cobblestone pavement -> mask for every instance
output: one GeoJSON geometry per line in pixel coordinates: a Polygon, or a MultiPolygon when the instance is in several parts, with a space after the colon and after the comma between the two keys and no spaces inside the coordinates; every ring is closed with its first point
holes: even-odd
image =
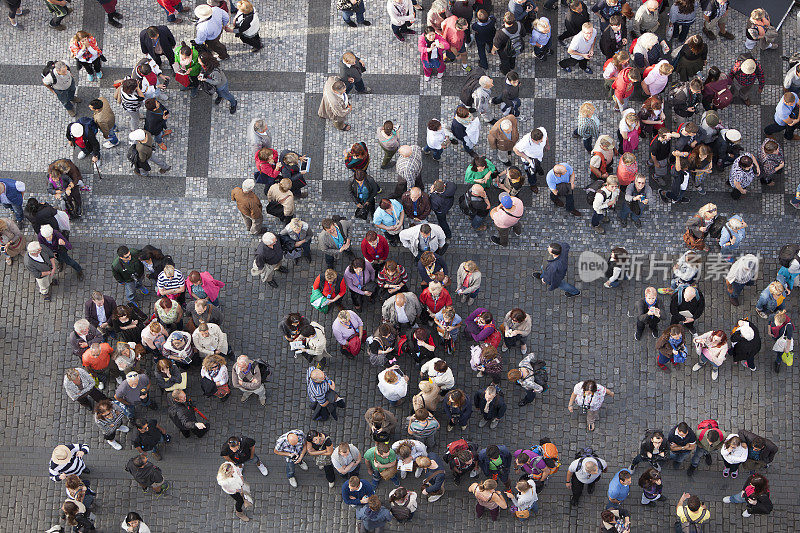
{"type": "MultiPolygon", "coordinates": [[[[245,125],[258,114],[268,118],[276,147],[298,149],[314,160],[309,199],[300,201],[298,214],[315,226],[324,215],[352,213],[341,153],[351,142],[365,140],[376,158],[375,128],[388,118],[400,124],[403,141],[424,143],[424,123],[439,115],[449,123],[465,74],[450,66],[444,79],[421,82],[415,39],[400,43],[391,36],[384,1],[366,0],[371,27],[347,28],[331,2],[290,0],[273,3],[255,2],[263,20],[264,52],[252,56],[230,33],[223,36],[233,58],[224,65],[240,107],[235,116],[203,95],[195,99],[169,88],[172,135],[166,157],[173,167],[166,175],[140,179],[130,174],[123,147],[104,152],[103,181],[92,176],[86,160],[79,163],[93,192],[86,194],[87,216],[73,226],[74,257],[87,269],[84,284],[67,272],[49,304],[42,301],[19,261],[2,268],[0,323],[3,362],[0,378],[5,393],[0,404],[4,458],[0,467],[2,531],[43,532],[54,522],[64,487],[47,479],[46,466],[53,445],[66,442],[88,442],[92,485],[98,492],[98,528],[115,532],[126,512],[136,509],[155,532],[353,531],[354,511],[343,506],[338,488],[329,490],[320,471],[298,472],[299,489],[288,488],[281,461],[270,452],[276,436],[292,428],[323,428],[336,442],[349,440],[366,452],[368,437],[362,414],[370,405],[388,406],[375,387],[376,370],[363,361],[334,360],[328,373],[345,393],[349,405],[338,422],[313,424],[306,409],[304,367],[291,357],[276,327],[283,314],[297,310],[329,327],[333,317],[320,315],[308,305],[309,286],[324,267],[320,257],[279,277],[276,291],[247,275],[256,241],[245,233],[228,192],[252,171],[252,156],[245,143],[245,125]],[[211,432],[202,440],[182,441],[161,407],[156,416],[175,436],[160,465],[173,488],[159,500],[142,493],[123,470],[132,448],[117,452],[106,446],[92,420],[62,393],[63,370],[74,365],[64,341],[92,288],[123,298],[108,267],[120,242],[135,246],[153,243],[172,255],[180,269],[208,270],[227,283],[223,293],[225,328],[236,352],[268,357],[275,365],[267,407],[235,400],[223,405],[201,397],[196,375],[188,390],[211,421],[211,432]],[[215,484],[219,448],[229,434],[241,432],[257,439],[259,453],[272,472],[265,479],[249,466],[245,473],[257,501],[251,523],[234,518],[231,502],[215,484]],[[352,131],[339,132],[315,116],[323,83],[348,48],[363,57],[373,95],[353,95],[352,131]]],[[[742,252],[760,252],[768,259],[757,287],[746,289],[740,309],[731,308],[719,280],[700,283],[708,302],[701,329],[731,329],[738,317],[753,316],[757,292],[776,274],[775,253],[779,245],[796,240],[796,216],[788,201],[796,188],[800,149],[786,145],[787,169],[774,188],[757,190],[735,205],[725,192],[725,176],[716,173],[709,184],[710,194],[677,207],[651,206],[644,230],[621,229],[615,221],[605,236],[595,236],[586,217],[577,221],[553,210],[543,193],[532,199],[525,190],[525,232],[500,251],[484,235],[476,237],[456,207],[450,214],[455,236],[446,258],[452,269],[468,257],[476,260],[485,276],[479,303],[499,315],[518,305],[535,317],[530,349],[549,365],[550,389],[527,408],[518,408],[519,388],[503,383],[510,412],[495,432],[471,422],[464,435],[482,446],[502,442],[517,449],[549,436],[559,447],[565,464],[580,447],[593,446],[610,464],[596,493],[571,510],[562,471],[540,496],[540,513],[525,526],[505,512],[495,526],[473,518],[473,497],[447,480],[445,497],[434,504],[423,503],[409,526],[390,525],[390,531],[504,531],[593,532],[611,475],[630,462],[645,430],[716,417],[724,430],[748,429],[771,438],[782,448],[769,472],[775,511],[770,517],[741,518],[741,506],[723,506],[721,498],[741,489],[743,481],[721,478],[719,458],[692,477],[665,468],[665,493],[673,503],[684,490],[698,494],[712,509],[711,531],[793,532],[800,528],[796,505],[799,476],[789,463],[798,413],[793,368],[774,375],[766,347],[759,357],[755,374],[726,363],[717,382],[686,367],[665,376],[654,365],[653,339],[634,342],[630,308],[647,284],[631,281],[614,290],[580,282],[582,297],[566,300],[560,292],[546,292],[528,276],[540,264],[547,242],[566,239],[574,246],[569,278],[575,281],[577,253],[587,249],[605,253],[615,244],[640,253],[680,253],[685,218],[706,201],[716,201],[722,214],[742,213],[751,227],[742,252]],[[604,405],[596,432],[565,409],[573,384],[591,377],[618,393],[604,405]]],[[[35,196],[46,197],[44,168],[54,158],[72,156],[63,138],[67,116],[40,83],[40,66],[48,59],[67,58],[68,37],[81,28],[96,34],[108,60],[102,82],[87,83],[81,74],[79,113],[88,114],[86,103],[96,95],[112,96],[114,80],[123,76],[139,56],[137,33],[149,24],[163,24],[163,13],[151,0],[127,0],[119,5],[125,28],[110,28],[97,2],[76,5],[62,34],[45,29],[48,16],[41,3],[32,5],[20,34],[0,23],[4,60],[0,67],[0,99],[15,106],[0,125],[0,135],[17,147],[0,152],[0,175],[24,180],[35,196]]],[[[578,71],[566,75],[553,60],[536,64],[528,51],[520,61],[523,102],[521,131],[544,125],[553,139],[543,167],[565,160],[575,165],[584,186],[587,162],[582,147],[570,134],[578,103],[589,99],[601,110],[603,132],[614,132],[617,120],[604,96],[603,82],[578,71]]],[[[759,106],[732,106],[722,112],[722,122],[742,129],[748,150],[758,149],[761,127],[771,121],[785,66],[778,57],[800,47],[794,16],[782,30],[783,48],[761,54],[768,82],[759,106]]],[[[669,532],[674,519],[672,506],[639,506],[639,488],[634,488],[627,504],[636,532],[669,532]]],[[[449,148],[440,164],[425,160],[425,183],[438,177],[461,184],[468,156],[449,148]]],[[[464,342],[451,358],[458,386],[471,393],[486,384],[470,371],[464,342]]],[[[709,62],[725,69],[744,48],[741,40],[712,43],[709,62]]],[[[374,162],[370,170],[387,191],[394,185],[393,169],[379,170],[374,162]]],[[[179,40],[193,37],[191,24],[170,26],[179,40]]],[[[742,35],[745,16],[733,12],[731,29],[742,35]]],[[[362,313],[369,331],[376,326],[377,308],[362,313]]],[[[513,350],[503,356],[506,369],[520,358],[513,350]]],[[[561,28],[564,8],[547,16],[561,28]]],[[[494,56],[490,61],[498,88],[502,83],[494,56]]],[[[394,251],[402,263],[411,268],[411,255],[394,251]]],[[[456,432],[441,435],[440,442],[460,437],[456,432]]],[[[756,318],[765,339],[769,337],[764,321],[756,318]]],[[[359,241],[367,225],[358,223],[359,241]]],[[[462,317],[470,310],[457,302],[462,317]]],[[[591,65],[599,72],[599,53],[591,65]]],[[[418,490],[418,479],[406,484],[418,490]]]]}

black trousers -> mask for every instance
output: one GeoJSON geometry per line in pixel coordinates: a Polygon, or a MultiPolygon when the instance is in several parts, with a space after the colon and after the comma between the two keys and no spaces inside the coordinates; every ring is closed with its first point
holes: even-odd
{"type": "Polygon", "coordinates": [[[654,334],[658,335],[658,323],[661,318],[650,315],[644,322],[637,318],[636,328],[637,336],[641,336],[646,326],[652,330],[654,334]]]}
{"type": "Polygon", "coordinates": [[[102,67],[102,61],[99,57],[90,63],[89,62],[77,61],[77,65],[79,69],[82,68],[86,70],[87,74],[92,75],[96,73],[101,71],[102,67]]]}
{"type": "Polygon", "coordinates": [[[246,36],[242,34],[239,34],[239,37],[242,42],[250,46],[254,49],[259,50],[263,47],[262,42],[260,36],[257,34],[251,37],[246,36]]]}
{"type": "Polygon", "coordinates": [[[235,511],[240,513],[243,511],[244,499],[243,495],[237,491],[236,493],[228,495],[235,501],[235,511]]]}
{"type": "Polygon", "coordinates": [[[515,68],[516,64],[516,56],[509,56],[503,53],[497,52],[500,60],[500,70],[504,75],[515,68]]]}
{"type": "Polygon", "coordinates": [[[196,435],[198,438],[202,438],[207,432],[209,428],[207,422],[203,422],[206,424],[206,427],[202,429],[195,427],[190,430],[180,429],[182,435],[186,438],[190,438],[192,434],[196,435]]]}
{"type": "Polygon", "coordinates": [[[577,60],[570,56],[564,59],[559,62],[559,66],[563,68],[568,68],[577,65],[582,69],[586,69],[588,66],[588,59],[583,59],[577,60]]]}
{"type": "MultiPolygon", "coordinates": [[[[579,481],[576,476],[573,476],[571,480],[572,499],[577,502],[580,498],[583,492],[585,484],[579,481]]],[[[588,484],[587,492],[591,493],[594,492],[594,488],[600,478],[598,477],[596,480],[588,484]]]]}
{"type": "Polygon", "coordinates": [[[93,387],[88,393],[83,396],[77,398],[76,401],[85,408],[92,411],[96,402],[103,400],[107,400],[108,398],[104,393],[95,387],[93,387]]]}

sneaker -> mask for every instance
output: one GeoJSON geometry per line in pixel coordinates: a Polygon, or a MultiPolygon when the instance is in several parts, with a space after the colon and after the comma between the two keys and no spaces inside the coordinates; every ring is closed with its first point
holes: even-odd
{"type": "Polygon", "coordinates": [[[742,513],[742,516],[745,517],[749,517],[752,515],[746,510],[745,509],[742,513]]]}
{"type": "Polygon", "coordinates": [[[737,478],[738,476],[738,470],[736,471],[731,472],[731,478],[737,478]]]}
{"type": "Polygon", "coordinates": [[[479,428],[482,428],[486,426],[487,422],[485,419],[481,418],[481,419],[478,424],[479,428]]]}
{"type": "Polygon", "coordinates": [[[308,467],[304,461],[302,462],[300,462],[298,466],[303,470],[308,470],[308,467]]]}
{"type": "Polygon", "coordinates": [[[657,339],[658,337],[658,333],[655,331],[651,330],[651,334],[654,339],[657,339]]]}
{"type": "Polygon", "coordinates": [[[730,504],[731,502],[731,498],[728,496],[727,496],[722,499],[723,503],[730,504]]]}
{"type": "Polygon", "coordinates": [[[118,145],[119,143],[118,141],[116,144],[109,142],[111,141],[107,141],[102,144],[103,148],[109,149],[114,147],[118,145]]]}
{"type": "Polygon", "coordinates": [[[414,474],[415,478],[417,478],[421,477],[422,473],[422,469],[416,469],[414,474]]]}
{"type": "Polygon", "coordinates": [[[259,470],[263,476],[267,476],[268,474],[268,470],[266,466],[262,463],[259,463],[257,466],[259,470]]]}
{"type": "Polygon", "coordinates": [[[593,70],[589,67],[588,66],[582,70],[588,74],[593,74],[593,70]]]}
{"type": "Polygon", "coordinates": [[[152,450],[154,451],[150,452],[152,456],[155,460],[160,461],[162,460],[162,455],[156,450],[152,450]]]}
{"type": "Polygon", "coordinates": [[[440,72],[439,73],[438,72],[436,76],[439,80],[440,79],[443,77],[444,73],[445,72],[440,72]]]}
{"type": "Polygon", "coordinates": [[[139,294],[145,295],[149,294],[149,290],[146,287],[142,286],[137,290],[141,293],[139,294]]]}
{"type": "Polygon", "coordinates": [[[122,24],[116,20],[112,19],[108,19],[107,22],[113,27],[118,28],[122,28],[122,24]]]}
{"type": "Polygon", "coordinates": [[[448,431],[446,432],[451,432],[453,430],[454,426],[451,424],[447,424],[446,430],[448,431]]]}
{"type": "Polygon", "coordinates": [[[122,445],[115,440],[106,440],[106,441],[110,446],[116,450],[120,450],[122,449],[122,445]]]}
{"type": "Polygon", "coordinates": [[[706,195],[706,190],[700,185],[699,184],[696,188],[696,190],[697,194],[702,195],[706,195]]]}
{"type": "Polygon", "coordinates": [[[567,73],[571,73],[572,71],[571,67],[562,67],[562,71],[563,70],[567,73]]]}
{"type": "Polygon", "coordinates": [[[431,77],[429,76],[424,76],[424,81],[426,82],[430,81],[431,77]]]}
{"type": "Polygon", "coordinates": [[[124,433],[128,433],[129,431],[129,430],[128,426],[124,425],[122,425],[117,429],[120,431],[124,433]]]}
{"type": "Polygon", "coordinates": [[[287,479],[289,483],[293,488],[297,488],[298,485],[296,480],[295,477],[291,477],[287,479]]]}
{"type": "Polygon", "coordinates": [[[88,74],[87,77],[87,81],[92,82],[96,81],[96,78],[94,74],[88,74]]]}
{"type": "Polygon", "coordinates": [[[80,160],[85,158],[86,157],[86,153],[82,151],[80,151],[77,156],[78,159],[80,160]]]}
{"type": "Polygon", "coordinates": [[[722,476],[727,478],[728,477],[730,473],[730,469],[729,468],[725,468],[722,473],[722,476]]]}
{"type": "Polygon", "coordinates": [[[506,352],[508,349],[508,347],[504,344],[506,343],[503,343],[501,349],[502,352],[506,352]]]}
{"type": "Polygon", "coordinates": [[[333,488],[335,484],[336,483],[332,481],[328,483],[329,488],[333,488]]]}
{"type": "Polygon", "coordinates": [[[718,369],[714,368],[716,369],[712,369],[712,380],[715,381],[717,380],[718,376],[718,369]]]}
{"type": "Polygon", "coordinates": [[[703,366],[698,363],[697,363],[693,365],[692,370],[694,372],[699,371],[702,367],[703,366]]]}
{"type": "Polygon", "coordinates": [[[100,71],[96,73],[95,76],[97,80],[101,79],[103,77],[103,73],[100,71]]]}
{"type": "MultiPolygon", "coordinates": [[[[104,382],[99,382],[97,385],[98,390],[100,390],[102,391],[105,387],[103,383],[104,382]]],[[[46,295],[49,296],[49,295],[50,294],[46,295]]]]}
{"type": "Polygon", "coordinates": [[[443,494],[439,494],[437,495],[433,495],[428,498],[428,502],[432,503],[438,500],[442,497],[443,494]]]}
{"type": "Polygon", "coordinates": [[[499,424],[499,419],[494,419],[490,424],[490,429],[495,429],[499,424]]]}
{"type": "MultiPolygon", "coordinates": [[[[472,67],[468,65],[463,65],[462,63],[462,69],[467,72],[471,72],[472,71],[472,67]]],[[[430,498],[429,501],[431,501],[430,498]]]]}

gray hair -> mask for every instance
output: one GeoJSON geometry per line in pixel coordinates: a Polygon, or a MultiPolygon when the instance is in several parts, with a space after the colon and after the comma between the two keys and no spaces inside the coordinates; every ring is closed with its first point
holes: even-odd
{"type": "Polygon", "coordinates": [[[87,319],[83,318],[78,320],[74,323],[74,329],[77,334],[81,331],[88,330],[88,329],[90,325],[89,321],[87,319]]]}
{"type": "Polygon", "coordinates": [[[263,119],[258,119],[254,122],[253,127],[254,131],[259,133],[266,129],[267,125],[265,120],[263,119]]]}
{"type": "Polygon", "coordinates": [[[63,68],[68,68],[68,66],[65,62],[58,60],[60,61],[56,61],[54,65],[54,70],[60,70],[63,68]]]}

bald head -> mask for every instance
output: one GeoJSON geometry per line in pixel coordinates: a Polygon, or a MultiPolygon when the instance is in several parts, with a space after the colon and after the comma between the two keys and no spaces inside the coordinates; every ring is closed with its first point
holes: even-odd
{"type": "Polygon", "coordinates": [[[410,198],[414,201],[418,200],[420,197],[422,193],[421,189],[418,187],[412,187],[409,193],[410,198]]]}
{"type": "Polygon", "coordinates": [[[398,154],[403,157],[410,157],[412,153],[412,147],[408,145],[403,145],[398,148],[398,154]]]}
{"type": "Polygon", "coordinates": [[[684,294],[684,300],[689,301],[689,300],[693,300],[697,295],[697,291],[694,287],[690,286],[685,289],[684,294]]]}
{"type": "Polygon", "coordinates": [[[480,86],[486,88],[492,88],[493,86],[493,81],[491,77],[485,75],[480,77],[479,82],[480,86]]]}
{"type": "Polygon", "coordinates": [[[404,306],[406,302],[406,298],[404,294],[403,293],[399,293],[396,297],[396,304],[399,308],[404,306]]]}
{"type": "Polygon", "coordinates": [[[325,378],[325,375],[323,371],[319,369],[314,369],[311,374],[311,380],[318,383],[322,382],[325,378]]]}
{"type": "Polygon", "coordinates": [[[562,164],[558,164],[554,166],[553,170],[554,174],[560,176],[564,175],[567,171],[566,167],[562,164]]]}
{"type": "Polygon", "coordinates": [[[480,196],[484,196],[484,190],[482,186],[478,184],[474,184],[471,188],[470,191],[473,195],[480,196]]]}

